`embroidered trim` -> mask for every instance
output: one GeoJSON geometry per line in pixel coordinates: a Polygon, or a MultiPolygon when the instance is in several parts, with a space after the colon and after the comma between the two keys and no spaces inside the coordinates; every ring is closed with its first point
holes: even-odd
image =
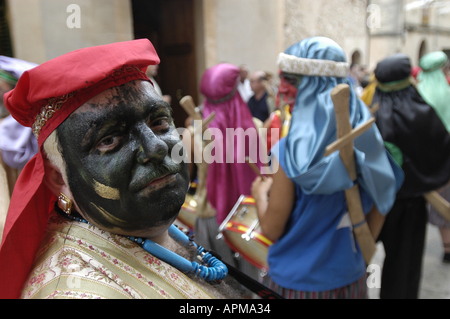
{"type": "Polygon", "coordinates": [[[412,85],[412,82],[411,77],[405,78],[407,79],[392,82],[384,83],[377,82],[377,88],[383,92],[387,93],[392,92],[403,90],[412,85]]]}
{"type": "Polygon", "coordinates": [[[32,127],[33,134],[35,135],[36,139],[38,139],[41,130],[49,119],[51,119],[56,112],[61,109],[66,102],[72,97],[76,96],[77,92],[71,92],[71,93],[55,98],[49,99],[47,105],[43,107],[36,117],[36,119],[32,127]]]}
{"type": "Polygon", "coordinates": [[[350,67],[348,63],[344,62],[338,62],[327,60],[313,59],[309,59],[301,58],[283,53],[279,53],[277,64],[281,71],[288,73],[296,74],[300,74],[308,76],[314,76],[337,77],[345,78],[349,75],[350,67]]]}
{"type": "MultiPolygon", "coordinates": [[[[40,111],[36,117],[32,129],[34,135],[38,139],[40,132],[49,119],[50,120],[57,111],[61,109],[68,100],[74,97],[81,91],[88,88],[88,87],[81,89],[61,96],[48,99],[47,103],[40,111]]],[[[130,73],[138,71],[138,72],[143,73],[141,69],[136,66],[132,65],[126,65],[121,68],[113,71],[111,75],[107,77],[103,80],[97,83],[97,84],[102,82],[106,79],[110,78],[121,77],[124,72],[130,73]]]]}

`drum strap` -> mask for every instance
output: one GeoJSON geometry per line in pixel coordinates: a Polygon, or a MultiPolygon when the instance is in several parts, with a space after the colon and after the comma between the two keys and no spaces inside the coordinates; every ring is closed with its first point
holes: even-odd
{"type": "Polygon", "coordinates": [[[215,252],[210,250],[209,253],[213,256],[220,260],[226,265],[228,269],[228,273],[242,285],[252,292],[258,295],[262,299],[285,299],[278,294],[257,281],[243,273],[239,270],[232,266],[222,260],[220,255],[215,252]]]}

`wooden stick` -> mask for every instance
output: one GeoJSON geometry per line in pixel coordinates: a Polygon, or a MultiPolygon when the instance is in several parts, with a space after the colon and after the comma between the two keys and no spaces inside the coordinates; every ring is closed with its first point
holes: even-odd
{"type": "Polygon", "coordinates": [[[196,107],[192,97],[188,95],[182,98],[179,103],[183,108],[189,116],[190,116],[195,120],[202,120],[202,118],[200,114],[195,110],[196,107]]]}
{"type": "MultiPolygon", "coordinates": [[[[359,191],[357,183],[350,189],[345,191],[346,200],[351,221],[354,226],[353,230],[360,247],[366,263],[369,264],[376,251],[376,245],[374,239],[366,222],[359,191]]],[[[346,84],[340,84],[334,88],[331,94],[335,109],[338,139],[344,137],[349,134],[352,130],[349,118],[350,87],[346,84]]],[[[340,157],[346,168],[351,180],[356,180],[357,176],[353,145],[353,139],[341,147],[339,151],[340,157]]]]}
{"type": "Polygon", "coordinates": [[[258,168],[255,164],[250,162],[249,159],[249,157],[247,157],[245,158],[246,162],[256,174],[264,180],[267,178],[267,177],[261,174],[258,168]]]}
{"type": "Polygon", "coordinates": [[[436,191],[432,191],[432,192],[425,194],[424,197],[432,206],[434,206],[437,212],[448,221],[450,221],[450,203],[446,200],[436,191]]]}
{"type": "Polygon", "coordinates": [[[202,125],[202,133],[204,133],[207,128],[208,124],[214,120],[216,113],[212,112],[204,121],[202,117],[195,109],[195,104],[192,97],[190,96],[186,96],[181,99],[179,103],[188,114],[190,116],[195,120],[203,120],[202,125]]]}
{"type": "Polygon", "coordinates": [[[284,94],[280,94],[279,97],[279,103],[278,107],[280,111],[280,121],[282,126],[285,120],[285,110],[284,105],[285,107],[286,103],[284,100],[284,94]]]}
{"type": "Polygon", "coordinates": [[[369,108],[369,110],[373,116],[379,109],[379,104],[378,102],[376,103],[369,108]]]}
{"type": "Polygon", "coordinates": [[[349,143],[353,142],[354,138],[355,139],[364,133],[371,128],[373,123],[375,122],[375,118],[371,118],[370,120],[354,129],[344,136],[343,136],[331,144],[326,147],[325,154],[324,156],[328,156],[335,152],[336,151],[342,148],[349,143]]]}
{"type": "Polygon", "coordinates": [[[203,120],[202,127],[202,131],[204,132],[207,128],[208,125],[214,120],[216,113],[214,112],[212,112],[207,118],[203,120]]]}

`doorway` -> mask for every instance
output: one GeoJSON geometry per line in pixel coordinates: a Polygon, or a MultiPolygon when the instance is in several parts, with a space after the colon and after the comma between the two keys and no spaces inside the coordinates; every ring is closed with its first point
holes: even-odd
{"type": "Polygon", "coordinates": [[[425,40],[423,41],[422,41],[419,48],[418,61],[420,61],[420,60],[427,52],[427,44],[425,40]]]}
{"type": "Polygon", "coordinates": [[[10,34],[9,27],[7,19],[7,13],[6,15],[7,10],[5,0],[0,0],[0,55],[8,56],[9,57],[13,57],[13,53],[10,34]]]}
{"type": "Polygon", "coordinates": [[[174,120],[176,127],[185,127],[185,121],[188,116],[184,109],[180,106],[179,102],[182,97],[189,95],[193,97],[194,101],[198,102],[198,86],[196,72],[195,31],[194,6],[194,0],[132,0],[132,5],[134,25],[134,34],[136,39],[147,38],[152,42],[161,60],[157,75],[154,77],[160,86],[163,93],[171,96],[173,113],[174,120]]]}
{"type": "Polygon", "coordinates": [[[351,57],[351,64],[356,64],[361,65],[361,53],[357,50],[355,50],[351,57]]]}

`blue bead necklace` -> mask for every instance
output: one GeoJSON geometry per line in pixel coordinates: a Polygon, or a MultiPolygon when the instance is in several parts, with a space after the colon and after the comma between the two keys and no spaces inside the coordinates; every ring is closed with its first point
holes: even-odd
{"type": "MultiPolygon", "coordinates": [[[[213,281],[219,281],[225,278],[228,273],[228,269],[224,263],[214,257],[201,246],[199,246],[194,242],[175,225],[171,225],[169,229],[169,233],[172,238],[187,248],[192,244],[196,248],[198,256],[196,257],[201,261],[202,265],[195,261],[191,262],[175,253],[156,243],[148,239],[136,238],[131,236],[127,238],[141,246],[144,250],[174,267],[187,274],[191,273],[198,277],[203,279],[208,282],[213,281]]],[[[61,211],[66,216],[73,220],[87,224],[90,224],[85,219],[73,216],[70,216],[61,211]]]]}

